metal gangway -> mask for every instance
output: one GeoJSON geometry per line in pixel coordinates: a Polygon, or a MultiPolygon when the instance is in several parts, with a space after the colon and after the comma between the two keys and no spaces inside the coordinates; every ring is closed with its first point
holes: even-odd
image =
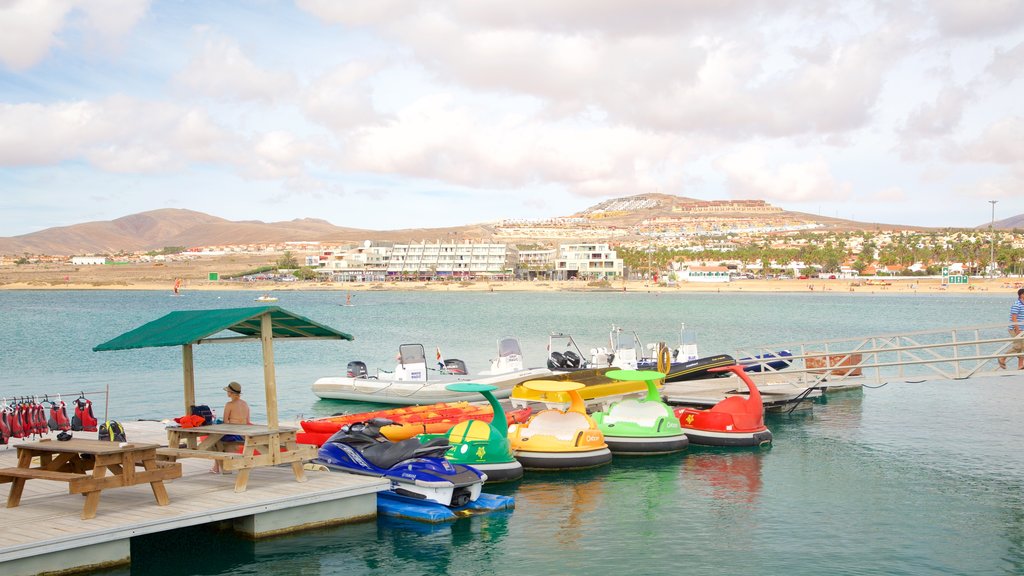
{"type": "MultiPolygon", "coordinates": [[[[983,374],[992,375],[997,369],[997,359],[1005,358],[1010,369],[1016,369],[1017,360],[1010,351],[1013,338],[1008,331],[1006,323],[971,327],[939,329],[887,335],[788,343],[740,349],[733,354],[742,364],[760,366],[758,378],[777,381],[782,379],[805,386],[808,390],[882,385],[894,380],[964,379],[983,374]],[[779,357],[780,351],[788,351],[792,356],[779,357]],[[788,366],[778,366],[780,359],[788,361],[788,366]]],[[[1016,338],[1024,338],[1023,332],[1016,338]]]]}

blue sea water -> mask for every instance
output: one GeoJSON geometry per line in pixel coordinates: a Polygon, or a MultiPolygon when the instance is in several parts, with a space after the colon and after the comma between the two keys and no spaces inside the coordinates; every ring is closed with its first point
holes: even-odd
{"type": "MultiPolygon", "coordinates": [[[[693,447],[678,455],[615,460],[603,469],[572,474],[531,474],[515,485],[487,487],[489,491],[516,496],[516,510],[434,526],[388,519],[253,542],[209,529],[185,530],[169,538],[142,538],[133,543],[133,574],[663,574],[1024,574],[1024,469],[1020,409],[1024,402],[1024,374],[958,381],[895,382],[877,389],[831,394],[808,411],[767,417],[776,440],[771,448],[730,450],[693,447]]],[[[645,341],[675,340],[681,321],[697,333],[702,354],[764,344],[997,323],[1005,319],[1013,295],[745,294],[359,292],[349,308],[338,293],[297,292],[281,294],[280,306],[356,336],[355,342],[285,342],[274,345],[282,418],[353,410],[350,404],[317,400],[308,387],[318,376],[342,373],[348,360],[361,359],[371,366],[390,367],[399,342],[418,342],[467,361],[472,371],[484,368],[500,336],[519,336],[529,365],[543,362],[548,331],[568,331],[585,347],[604,344],[611,323],[637,330],[645,341]]],[[[101,389],[110,384],[110,416],[124,420],[179,416],[181,401],[181,355],[177,348],[95,353],[91,347],[171,310],[254,305],[251,293],[190,293],[176,298],[164,293],[87,291],[83,292],[0,292],[0,396],[101,389]]],[[[198,346],[195,357],[198,397],[217,406],[227,380],[242,381],[257,416],[263,408],[259,344],[198,346]]]]}

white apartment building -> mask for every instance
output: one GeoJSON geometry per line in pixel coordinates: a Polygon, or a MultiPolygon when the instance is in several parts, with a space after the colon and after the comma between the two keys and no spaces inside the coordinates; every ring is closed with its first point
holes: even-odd
{"type": "Polygon", "coordinates": [[[555,249],[544,249],[540,250],[518,250],[518,261],[517,274],[518,278],[533,279],[539,277],[550,278],[555,265],[556,257],[557,253],[555,249]]]}
{"type": "Polygon", "coordinates": [[[555,261],[554,280],[566,280],[574,278],[601,279],[609,279],[622,277],[623,271],[623,260],[617,257],[616,252],[610,248],[608,244],[598,244],[564,244],[559,246],[557,257],[555,261]]]}
{"type": "Polygon", "coordinates": [[[71,258],[71,265],[103,265],[107,263],[107,258],[104,256],[75,256],[71,258]]]}
{"type": "Polygon", "coordinates": [[[386,279],[388,266],[391,258],[393,248],[390,243],[384,243],[376,244],[370,241],[365,241],[361,246],[345,250],[328,251],[320,254],[320,262],[322,266],[317,272],[328,276],[334,281],[365,282],[378,282],[386,279]]]}
{"type": "Polygon", "coordinates": [[[476,243],[468,242],[431,243],[422,242],[409,244],[394,244],[386,271],[387,276],[392,279],[412,278],[423,279],[438,277],[464,278],[489,277],[512,277],[513,267],[517,260],[515,249],[505,244],[476,243]]]}

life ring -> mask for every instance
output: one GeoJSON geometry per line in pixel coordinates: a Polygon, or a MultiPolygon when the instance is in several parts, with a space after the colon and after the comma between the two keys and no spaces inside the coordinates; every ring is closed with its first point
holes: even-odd
{"type": "Polygon", "coordinates": [[[661,343],[659,346],[657,369],[660,373],[666,374],[669,372],[671,363],[671,356],[668,347],[661,343]]]}

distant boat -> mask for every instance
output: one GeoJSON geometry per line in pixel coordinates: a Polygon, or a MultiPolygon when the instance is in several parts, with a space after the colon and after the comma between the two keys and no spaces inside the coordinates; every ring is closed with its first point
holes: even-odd
{"type": "Polygon", "coordinates": [[[265,294],[255,298],[255,301],[262,302],[274,302],[278,301],[278,298],[267,294],[265,294]]]}

